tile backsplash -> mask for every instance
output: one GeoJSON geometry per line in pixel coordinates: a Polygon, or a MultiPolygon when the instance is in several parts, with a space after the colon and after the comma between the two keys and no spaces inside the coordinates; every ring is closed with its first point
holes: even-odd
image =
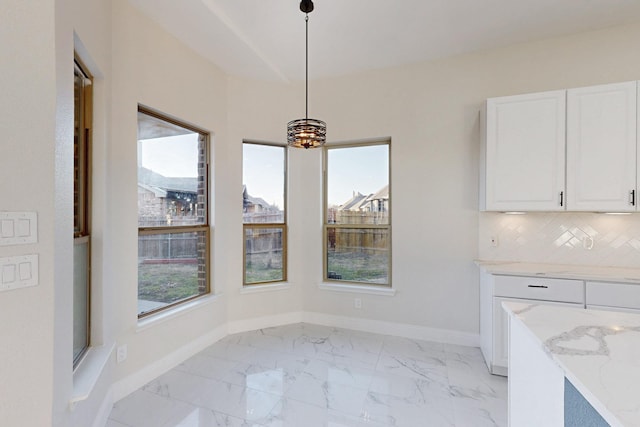
{"type": "Polygon", "coordinates": [[[479,258],[483,260],[494,260],[608,266],[640,268],[640,213],[628,215],[612,215],[596,213],[529,213],[522,215],[514,215],[490,212],[479,212],[479,258]],[[497,238],[497,246],[492,246],[492,238],[497,238]]]}

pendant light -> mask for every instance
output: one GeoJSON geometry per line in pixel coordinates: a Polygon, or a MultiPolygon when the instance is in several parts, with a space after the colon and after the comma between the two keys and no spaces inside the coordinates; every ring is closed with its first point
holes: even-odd
{"type": "Polygon", "coordinates": [[[287,125],[287,142],[289,146],[299,148],[312,148],[321,147],[326,141],[326,123],[320,120],[308,118],[308,18],[308,14],[314,10],[314,5],[312,0],[302,0],[300,3],[300,10],[305,13],[305,25],[306,29],[305,50],[305,111],[305,118],[290,121],[287,125]]]}

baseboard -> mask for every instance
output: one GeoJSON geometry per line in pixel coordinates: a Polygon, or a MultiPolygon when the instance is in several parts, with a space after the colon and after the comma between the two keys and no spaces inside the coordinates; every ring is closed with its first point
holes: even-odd
{"type": "Polygon", "coordinates": [[[374,333],[399,336],[412,339],[416,339],[468,346],[479,347],[480,343],[480,335],[458,331],[420,326],[416,325],[342,316],[313,312],[303,312],[303,322],[327,326],[344,328],[374,333]]]}
{"type": "Polygon", "coordinates": [[[113,397],[113,387],[111,387],[104,398],[102,403],[95,417],[93,422],[92,427],[103,427],[106,425],[115,401],[113,397]]]}
{"type": "Polygon", "coordinates": [[[159,360],[152,363],[131,375],[120,380],[113,384],[111,392],[113,401],[116,402],[130,394],[149,382],[168,371],[209,346],[223,338],[227,335],[227,325],[223,324],[210,332],[189,343],[159,360]]]}
{"type": "Polygon", "coordinates": [[[288,313],[279,314],[248,319],[237,320],[229,322],[227,330],[229,334],[232,334],[260,329],[298,323],[303,322],[304,312],[290,312],[288,313]]]}

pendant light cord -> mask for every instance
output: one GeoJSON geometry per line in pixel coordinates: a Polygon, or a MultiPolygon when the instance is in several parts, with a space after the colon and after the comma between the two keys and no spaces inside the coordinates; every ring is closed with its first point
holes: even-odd
{"type": "Polygon", "coordinates": [[[308,119],[308,18],[308,14],[306,14],[305,21],[305,78],[305,119],[308,119]]]}

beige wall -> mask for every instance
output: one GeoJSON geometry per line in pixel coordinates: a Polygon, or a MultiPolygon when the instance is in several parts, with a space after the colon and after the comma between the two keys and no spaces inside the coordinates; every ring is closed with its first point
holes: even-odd
{"type": "Polygon", "coordinates": [[[52,415],[53,361],[54,279],[55,269],[53,256],[54,240],[54,181],[56,89],[55,85],[54,2],[28,2],[9,0],[0,3],[0,84],[2,95],[0,99],[0,136],[0,193],[3,199],[1,210],[14,211],[34,211],[38,213],[39,227],[38,244],[0,247],[0,256],[39,254],[40,286],[0,293],[0,361],[0,425],[48,425],[52,415]],[[34,33],[33,28],[41,30],[34,33]]]}

